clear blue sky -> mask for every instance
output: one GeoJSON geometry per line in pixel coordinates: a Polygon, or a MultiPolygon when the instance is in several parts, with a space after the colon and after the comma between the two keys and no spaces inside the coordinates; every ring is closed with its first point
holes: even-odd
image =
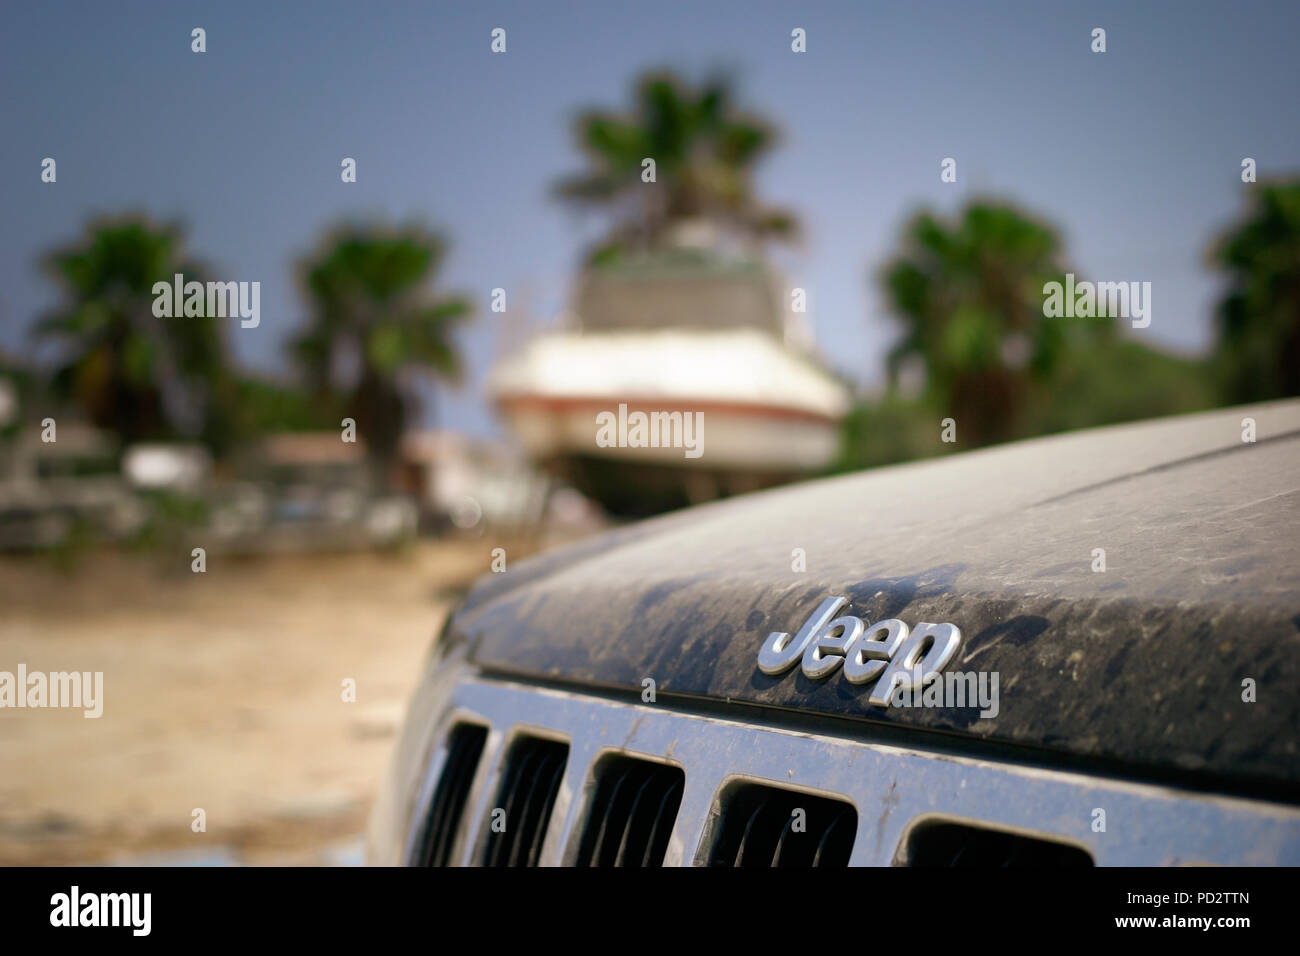
{"type": "Polygon", "coordinates": [[[1263,176],[1299,171],[1300,3],[1076,3],[448,2],[127,2],[10,4],[0,20],[0,212],[0,348],[30,355],[25,328],[52,301],[53,287],[35,268],[40,252],[75,237],[89,215],[139,210],[187,225],[191,249],[218,278],[262,281],[262,325],[230,332],[237,358],[252,368],[282,369],[281,343],[304,318],[289,263],[309,249],[322,229],[346,217],[417,219],[445,230],[454,242],[441,285],[474,296],[480,315],[461,341],[471,366],[464,388],[439,391],[436,423],[485,435],[499,430],[482,396],[485,372],[508,338],[500,317],[486,310],[490,288],[505,286],[512,306],[547,320],[565,304],[579,251],[593,231],[548,196],[551,181],[580,167],[569,122],[577,106],[626,104],[632,78],[647,67],[672,66],[695,78],[719,66],[735,73],[742,101],[780,124],[785,141],[759,171],[761,194],[801,212],[808,240],[777,259],[811,295],[813,323],[823,352],[866,385],[880,380],[883,355],[895,335],[873,280],[908,213],[921,204],[949,210],[976,192],[1010,197],[1061,227],[1070,264],[1090,279],[1153,281],[1152,342],[1183,351],[1207,349],[1217,280],[1204,266],[1206,244],[1241,208],[1240,160],[1253,155],[1263,176]],[[940,184],[939,161],[947,155],[959,160],[959,184],[940,184]],[[359,160],[359,183],[341,184],[338,164],[345,155],[359,160]],[[190,53],[190,29],[206,28],[208,53],[190,53]],[[1094,26],[1108,30],[1108,53],[1088,51],[1094,26]],[[489,52],[490,30],[508,30],[508,53],[489,52]],[[40,183],[40,161],[57,159],[58,184],[40,183]],[[793,27],[807,29],[808,53],[789,51],[793,27]]]}

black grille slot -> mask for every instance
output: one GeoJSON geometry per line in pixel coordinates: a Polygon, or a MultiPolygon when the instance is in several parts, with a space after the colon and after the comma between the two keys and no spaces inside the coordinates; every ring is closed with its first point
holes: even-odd
{"type": "Polygon", "coordinates": [[[662,867],[665,852],[680,804],[684,787],[684,772],[678,768],[631,758],[615,757],[602,760],[597,768],[597,783],[576,862],[580,866],[662,867]]]}
{"type": "Polygon", "coordinates": [[[856,834],[857,816],[854,806],[842,801],[774,787],[746,784],[733,788],[725,797],[709,862],[710,866],[770,868],[847,867],[856,834]]]}
{"type": "Polygon", "coordinates": [[[484,866],[502,867],[535,866],[543,844],[554,803],[561,783],[569,749],[567,744],[538,738],[524,737],[517,739],[509,751],[502,783],[488,819],[488,838],[483,857],[484,866]],[[498,819],[504,821],[504,831],[492,824],[498,819]],[[504,817],[495,812],[504,809],[504,817]]]}
{"type": "Polygon", "coordinates": [[[987,868],[1010,867],[1050,868],[1094,866],[1093,860],[1086,851],[1068,844],[966,825],[949,823],[922,824],[914,829],[907,843],[905,859],[907,865],[915,867],[972,867],[987,868]]]}
{"type": "Polygon", "coordinates": [[[486,741],[488,731],[485,727],[469,724],[458,724],[448,735],[446,760],[432,801],[424,830],[413,861],[416,866],[447,866],[473,778],[486,741]]]}

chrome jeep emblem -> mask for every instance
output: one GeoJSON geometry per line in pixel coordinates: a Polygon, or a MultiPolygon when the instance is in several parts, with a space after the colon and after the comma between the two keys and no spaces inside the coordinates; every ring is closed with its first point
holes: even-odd
{"type": "Polygon", "coordinates": [[[845,678],[855,684],[875,683],[867,698],[871,705],[887,707],[896,686],[918,690],[938,675],[955,654],[962,638],[958,627],[948,623],[920,623],[913,629],[899,619],[886,619],[867,626],[862,619],[849,615],[835,617],[848,602],[843,596],[826,598],[792,638],[788,632],[772,632],[757,653],[759,670],[770,676],[781,676],[802,660],[802,671],[810,680],[826,679],[842,666],[845,678]]]}

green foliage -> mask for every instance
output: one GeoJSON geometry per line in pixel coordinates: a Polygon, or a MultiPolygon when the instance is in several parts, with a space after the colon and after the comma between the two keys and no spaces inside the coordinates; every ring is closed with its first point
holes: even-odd
{"type": "Polygon", "coordinates": [[[950,222],[924,211],[906,224],[900,254],[881,272],[886,294],[904,329],[888,360],[892,385],[906,362],[918,363],[924,369],[925,387],[916,398],[903,398],[894,386],[882,398],[862,401],[846,419],[837,472],[930,456],[958,449],[1061,431],[1206,409],[1222,402],[1211,363],[1172,356],[1122,337],[1111,319],[1055,319],[1043,317],[1043,284],[1064,278],[1055,230],[1010,205],[974,202],[950,222]],[[940,421],[947,416],[957,419],[960,442],[946,445],[940,441],[940,421]]]}
{"type": "Polygon", "coordinates": [[[204,498],[188,494],[169,492],[149,492],[142,495],[146,502],[148,518],[128,541],[127,546],[132,550],[140,552],[164,552],[170,556],[184,550],[190,533],[193,529],[207,526],[211,510],[204,498]]]}
{"type": "Polygon", "coordinates": [[[93,551],[99,539],[91,523],[82,516],[72,516],[66,532],[46,551],[46,556],[55,570],[64,575],[71,575],[79,570],[93,551]]]}
{"type": "Polygon", "coordinates": [[[1050,375],[1069,336],[1103,337],[1110,333],[1110,322],[1098,319],[1083,333],[1043,319],[1043,284],[1063,277],[1058,237],[1053,229],[1006,203],[975,201],[949,222],[927,211],[917,215],[904,227],[900,253],[881,271],[885,294],[904,330],[888,359],[891,382],[896,382],[900,368],[909,360],[918,360],[925,371],[926,396],[934,406],[959,420],[968,442],[978,446],[1015,437],[1022,432],[1022,416],[1034,384],[1050,375]]]}
{"type": "Polygon", "coordinates": [[[791,238],[798,234],[797,220],[790,211],[762,205],[753,194],[752,169],[776,142],[775,128],[758,117],[738,111],[733,102],[730,87],[722,79],[712,79],[693,89],[670,72],[651,72],[638,81],[630,114],[590,108],[577,116],[575,136],[588,161],[587,171],[559,181],[556,194],[575,205],[611,210],[615,222],[607,238],[589,253],[591,263],[610,262],[631,249],[648,250],[658,247],[673,224],[698,219],[710,221],[745,238],[791,238]],[[655,160],[655,183],[642,182],[644,159],[655,160]]]}
{"type": "Polygon", "coordinates": [[[153,284],[183,272],[188,280],[202,281],[200,267],[184,258],[179,228],[157,224],[141,216],[91,221],[80,240],[49,252],[42,266],[60,288],[61,300],[57,307],[35,323],[35,337],[57,343],[61,352],[51,385],[57,397],[78,404],[93,424],[114,431],[125,442],[182,437],[200,439],[220,453],[233,439],[229,409],[220,399],[226,387],[225,341],[220,320],[210,317],[158,318],[153,315],[153,284]]]}
{"type": "Polygon", "coordinates": [[[1248,185],[1248,211],[1241,221],[1217,240],[1210,253],[1211,263],[1227,273],[1229,285],[1216,316],[1220,339],[1216,365],[1229,401],[1243,402],[1263,400],[1300,394],[1300,179],[1248,185]]]}
{"type": "Polygon", "coordinates": [[[1067,351],[1052,378],[1041,386],[1027,410],[1023,425],[1026,436],[1205,410],[1221,403],[1207,362],[1171,356],[1133,341],[1116,338],[1067,351]]]}
{"type": "Polygon", "coordinates": [[[892,391],[876,399],[862,401],[851,410],[842,423],[841,446],[831,471],[838,473],[902,462],[936,455],[945,447],[939,440],[939,416],[929,402],[923,399],[907,399],[892,391]]]}
{"type": "Polygon", "coordinates": [[[337,428],[343,415],[341,402],[332,396],[315,393],[294,383],[279,383],[244,375],[236,381],[234,405],[238,408],[240,434],[250,437],[283,431],[311,431],[337,428]]]}
{"type": "Polygon", "coordinates": [[[216,317],[159,318],[153,315],[153,285],[183,272],[187,281],[204,281],[201,267],[183,257],[180,229],[135,217],[90,222],[80,240],[47,254],[43,265],[62,291],[61,305],[35,324],[34,335],[61,347],[50,387],[57,399],[79,405],[91,423],[115,433],[123,442],[199,438],[220,457],[241,441],[273,431],[336,428],[345,414],[356,418],[373,456],[382,463],[392,459],[403,429],[415,410],[408,379],[412,372],[424,368],[455,378],[460,365],[451,330],[471,311],[465,299],[436,299],[428,289],[445,250],[440,238],[417,228],[391,231],[358,226],[325,237],[316,256],[303,264],[304,287],[314,312],[310,326],[291,344],[309,388],[236,375],[227,364],[225,325],[216,317]],[[339,387],[336,367],[350,358],[359,369],[358,382],[339,387]]]}
{"type": "Polygon", "coordinates": [[[458,378],[462,364],[453,337],[456,327],[471,316],[469,300],[458,297],[436,298],[431,287],[446,251],[442,237],[414,226],[395,230],[366,226],[348,226],[326,236],[315,253],[300,264],[304,291],[313,312],[307,329],[291,343],[292,353],[312,388],[326,404],[355,418],[373,462],[382,470],[396,458],[401,435],[417,410],[409,379],[412,373],[431,371],[451,380],[458,378]],[[357,366],[353,381],[340,381],[340,367],[347,361],[357,366]]]}
{"type": "MultiPolygon", "coordinates": [[[[1049,377],[1034,380],[1027,392],[1013,439],[1202,410],[1221,404],[1208,362],[1171,356],[1136,342],[1115,338],[1079,342],[1063,350],[1049,377]]],[[[958,416],[960,443],[944,444],[940,439],[940,421],[950,414],[929,394],[908,399],[893,390],[880,397],[862,401],[852,409],[842,425],[842,445],[832,472],[843,472],[929,457],[966,448],[963,419],[958,416]]]]}
{"type": "MultiPolygon", "coordinates": [[[[1110,319],[1048,319],[1043,316],[1043,284],[1064,277],[1057,230],[1010,203],[974,201],[950,219],[922,211],[904,226],[897,255],[881,269],[881,283],[903,333],[887,358],[890,387],[880,398],[862,402],[847,416],[835,471],[869,467],[1045,433],[1300,394],[1300,179],[1249,186],[1247,212],[1212,247],[1209,260],[1227,275],[1228,288],[1215,316],[1219,343],[1207,362],[1170,356],[1124,338],[1110,319]],[[908,364],[925,373],[920,394],[906,398],[896,385],[908,364]],[[939,442],[939,421],[950,416],[959,420],[960,445],[939,442]]],[[[0,361],[26,408],[36,395],[79,405],[90,421],[128,442],[198,437],[220,456],[243,438],[275,431],[337,428],[341,417],[354,416],[378,467],[393,462],[403,430],[417,411],[411,383],[420,372],[456,379],[462,366],[453,335],[472,310],[465,298],[438,296],[432,289],[446,250],[442,237],[419,228],[347,227],[327,235],[300,268],[311,321],[290,346],[304,385],[274,383],[230,371],[223,321],[212,317],[161,319],[152,316],[153,285],[178,273],[203,282],[203,269],[185,256],[180,229],[130,216],[89,222],[80,238],[47,254],[42,265],[60,289],[60,303],[34,325],[34,336],[59,346],[58,364],[48,382],[25,366],[0,361]]],[[[593,263],[617,261],[630,250],[653,250],[665,262],[677,255],[662,242],[673,225],[702,218],[747,239],[792,236],[798,227],[792,214],[760,205],[752,189],[753,168],[776,140],[770,125],[735,108],[727,84],[713,80],[693,89],[667,72],[642,77],[630,113],[587,110],[576,124],[589,169],[557,186],[562,198],[611,211],[615,227],[590,256],[593,263]],[[656,159],[657,184],[641,182],[643,158],[656,159]]],[[[184,524],[193,518],[181,504],[163,510],[166,524],[184,524]]]]}

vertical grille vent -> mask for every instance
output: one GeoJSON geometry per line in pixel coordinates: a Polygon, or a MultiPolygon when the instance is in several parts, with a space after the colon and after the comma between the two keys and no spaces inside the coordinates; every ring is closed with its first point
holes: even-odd
{"type": "Polygon", "coordinates": [[[597,768],[597,783],[576,862],[580,866],[661,867],[681,801],[685,777],[682,769],[641,760],[617,757],[603,760],[597,768]]]}
{"type": "Polygon", "coordinates": [[[487,728],[470,724],[457,724],[448,735],[446,758],[439,782],[431,804],[424,831],[413,862],[416,866],[444,866],[448,864],[472,781],[487,738],[487,728]]]}
{"type": "Polygon", "coordinates": [[[517,739],[509,751],[502,783],[488,821],[488,838],[482,861],[485,866],[500,867],[536,866],[567,761],[568,744],[538,738],[524,737],[517,739]],[[504,831],[492,825],[499,809],[504,811],[504,831]]]}
{"type": "Polygon", "coordinates": [[[770,868],[847,867],[852,849],[857,825],[857,813],[853,806],[842,801],[774,787],[746,784],[732,789],[724,798],[722,814],[709,860],[710,866],[770,868]]]}
{"type": "Polygon", "coordinates": [[[986,868],[1009,867],[1053,868],[1094,866],[1093,860],[1086,851],[1067,844],[960,824],[937,823],[918,826],[908,840],[905,858],[906,865],[917,867],[975,867],[986,868]]]}

